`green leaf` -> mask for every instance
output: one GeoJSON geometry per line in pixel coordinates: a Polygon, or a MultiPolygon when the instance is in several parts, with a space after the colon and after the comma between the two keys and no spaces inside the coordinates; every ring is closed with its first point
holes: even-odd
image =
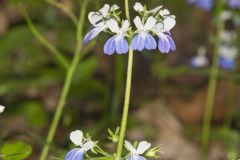
{"type": "Polygon", "coordinates": [[[1,151],[2,157],[0,157],[1,158],[3,158],[3,160],[21,160],[26,158],[32,153],[32,149],[31,146],[20,141],[15,141],[17,142],[13,142],[5,143],[1,149],[1,151]]]}

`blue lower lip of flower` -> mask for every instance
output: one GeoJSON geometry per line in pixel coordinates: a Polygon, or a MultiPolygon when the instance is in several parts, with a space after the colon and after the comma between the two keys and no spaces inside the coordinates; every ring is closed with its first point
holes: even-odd
{"type": "Polygon", "coordinates": [[[71,150],[66,154],[66,155],[64,159],[65,160],[82,160],[85,158],[83,158],[85,153],[84,152],[81,148],[75,148],[71,150]]]}
{"type": "Polygon", "coordinates": [[[112,55],[115,51],[119,54],[124,54],[128,52],[129,48],[129,46],[127,40],[126,41],[125,37],[121,36],[123,37],[114,36],[112,37],[105,43],[104,48],[104,53],[108,55],[112,55]]]}
{"type": "Polygon", "coordinates": [[[213,7],[213,0],[188,0],[188,3],[193,4],[195,4],[197,7],[208,11],[212,9],[213,7]]]}
{"type": "Polygon", "coordinates": [[[144,48],[148,50],[156,49],[157,46],[156,41],[153,37],[153,36],[148,33],[144,33],[147,35],[141,35],[141,33],[137,33],[139,34],[135,35],[131,43],[131,45],[134,51],[135,50],[142,51],[144,48]]]}
{"type": "Polygon", "coordinates": [[[233,59],[228,59],[220,57],[218,61],[219,66],[224,69],[229,70],[230,70],[234,69],[235,65],[235,60],[233,59]]]}
{"type": "Polygon", "coordinates": [[[175,43],[169,34],[165,33],[164,33],[160,35],[159,38],[158,47],[160,52],[165,53],[167,53],[171,51],[175,51],[176,50],[176,46],[175,43]]]}
{"type": "Polygon", "coordinates": [[[240,1],[238,0],[228,0],[229,6],[233,8],[239,8],[240,10],[240,1]]]}
{"type": "Polygon", "coordinates": [[[145,160],[147,159],[141,156],[130,156],[125,160],[145,160]]]}

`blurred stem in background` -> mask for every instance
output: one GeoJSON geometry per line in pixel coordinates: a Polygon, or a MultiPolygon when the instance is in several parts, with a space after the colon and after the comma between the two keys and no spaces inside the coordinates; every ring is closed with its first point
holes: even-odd
{"type": "Polygon", "coordinates": [[[124,78],[123,80],[124,74],[124,70],[123,68],[124,64],[123,57],[121,56],[116,56],[115,59],[115,75],[114,90],[112,103],[111,112],[111,122],[114,123],[118,118],[118,114],[120,106],[121,97],[123,89],[123,84],[124,78]]]}
{"type": "Polygon", "coordinates": [[[226,116],[226,118],[224,122],[224,128],[227,129],[231,129],[232,119],[233,121],[234,107],[235,94],[236,84],[236,75],[234,74],[235,70],[234,69],[231,73],[231,75],[229,77],[229,84],[228,99],[228,104],[229,108],[228,113],[226,116]]]}
{"type": "MultiPolygon", "coordinates": [[[[126,128],[128,116],[129,104],[131,92],[131,84],[132,74],[133,56],[133,51],[131,47],[129,49],[128,60],[127,77],[126,84],[125,97],[123,111],[122,119],[121,124],[119,139],[117,149],[117,155],[116,159],[119,160],[121,159],[122,151],[123,146],[124,142],[126,128]]],[[[125,7],[126,17],[129,22],[130,22],[129,8],[129,4],[128,0],[125,0],[125,7]]]]}
{"type": "Polygon", "coordinates": [[[210,72],[210,77],[208,85],[207,95],[204,117],[202,133],[201,139],[202,151],[204,155],[207,153],[208,148],[209,144],[209,140],[211,127],[211,123],[213,110],[215,98],[216,89],[217,85],[219,69],[218,66],[218,61],[220,48],[221,42],[220,35],[221,33],[224,29],[224,22],[221,18],[221,13],[223,9],[223,2],[222,0],[218,0],[217,2],[216,0],[216,10],[215,15],[217,23],[216,22],[216,27],[217,27],[214,47],[213,60],[210,72]]]}
{"type": "Polygon", "coordinates": [[[76,48],[75,52],[74,57],[68,70],[65,80],[62,92],[61,93],[60,99],[58,103],[50,129],[47,137],[46,142],[42,151],[40,158],[40,160],[46,160],[49,152],[50,146],[52,142],[60,119],[62,115],[62,113],[66,100],[71,84],[76,68],[82,56],[81,57],[82,43],[82,34],[83,26],[85,18],[86,11],[89,0],[84,0],[81,6],[80,13],[80,17],[78,21],[77,31],[76,48]]]}
{"type": "Polygon", "coordinates": [[[44,38],[41,34],[37,29],[33,23],[30,17],[25,9],[21,4],[20,6],[20,10],[28,26],[31,31],[40,42],[55,56],[57,63],[58,64],[63,68],[66,70],[68,70],[69,66],[69,62],[68,62],[66,57],[64,57],[62,53],[58,50],[44,38]]]}

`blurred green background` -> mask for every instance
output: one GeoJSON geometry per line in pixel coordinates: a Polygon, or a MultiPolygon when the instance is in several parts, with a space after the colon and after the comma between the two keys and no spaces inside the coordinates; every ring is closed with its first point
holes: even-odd
{"type": "MultiPolygon", "coordinates": [[[[189,60],[196,55],[199,46],[206,46],[208,50],[207,56],[211,58],[213,47],[212,39],[215,31],[213,12],[205,12],[188,5],[184,0],[142,0],[150,9],[160,4],[169,9],[176,16],[177,24],[172,33],[177,46],[177,51],[166,55],[162,54],[158,51],[134,52],[133,79],[129,121],[127,135],[127,139],[138,140],[147,140],[156,144],[163,144],[163,152],[161,156],[163,160],[197,160],[201,158],[200,140],[209,74],[209,68],[197,69],[189,68],[189,60]]],[[[0,148],[2,153],[12,143],[19,147],[23,142],[32,146],[32,153],[29,159],[37,159],[42,147],[60,95],[66,71],[49,51],[37,39],[30,30],[19,10],[19,0],[0,0],[0,103],[6,107],[5,113],[0,115],[0,148]]],[[[50,155],[54,157],[62,157],[70,147],[69,134],[72,130],[80,129],[91,134],[94,140],[101,140],[101,144],[111,151],[112,147],[106,138],[107,128],[115,129],[120,123],[126,72],[127,55],[106,56],[103,52],[103,46],[109,35],[102,34],[84,49],[84,55],[77,68],[59,127],[56,134],[53,148],[50,155]]],[[[208,159],[215,160],[237,160],[240,156],[240,102],[239,67],[232,71],[221,70],[218,82],[213,115],[210,146],[208,155],[208,159]]],[[[22,4],[27,10],[35,26],[44,37],[63,54],[66,60],[70,62],[73,56],[75,47],[76,28],[70,18],[63,11],[44,0],[21,0],[22,4]]],[[[62,4],[74,12],[78,17],[81,0],[60,0],[62,4]]],[[[98,0],[90,3],[89,11],[98,10],[105,3],[120,5],[123,10],[123,1],[108,1],[98,0]]],[[[91,27],[86,17],[84,25],[84,35],[91,27]]],[[[136,1],[131,1],[130,8],[136,1]]],[[[131,17],[136,16],[132,10],[131,17]]]]}

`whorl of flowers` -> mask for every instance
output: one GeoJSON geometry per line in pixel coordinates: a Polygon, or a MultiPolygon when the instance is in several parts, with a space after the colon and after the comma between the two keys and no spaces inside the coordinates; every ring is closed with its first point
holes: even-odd
{"type": "Polygon", "coordinates": [[[147,7],[142,5],[142,4],[138,2],[134,4],[134,9],[139,15],[133,19],[134,28],[128,20],[122,20],[120,17],[121,13],[118,6],[116,5],[111,6],[107,4],[97,12],[89,12],[88,18],[93,27],[91,31],[85,36],[83,43],[86,44],[93,39],[102,32],[110,33],[114,36],[108,39],[104,46],[104,54],[111,55],[115,53],[119,54],[123,54],[127,53],[130,47],[134,50],[143,51],[144,49],[151,50],[158,48],[160,52],[165,53],[176,50],[175,42],[173,40],[170,33],[171,29],[175,26],[176,23],[175,16],[170,14],[170,13],[167,9],[163,9],[161,5],[151,10],[147,10],[147,7]],[[129,44],[127,38],[132,41],[129,44]]]}

